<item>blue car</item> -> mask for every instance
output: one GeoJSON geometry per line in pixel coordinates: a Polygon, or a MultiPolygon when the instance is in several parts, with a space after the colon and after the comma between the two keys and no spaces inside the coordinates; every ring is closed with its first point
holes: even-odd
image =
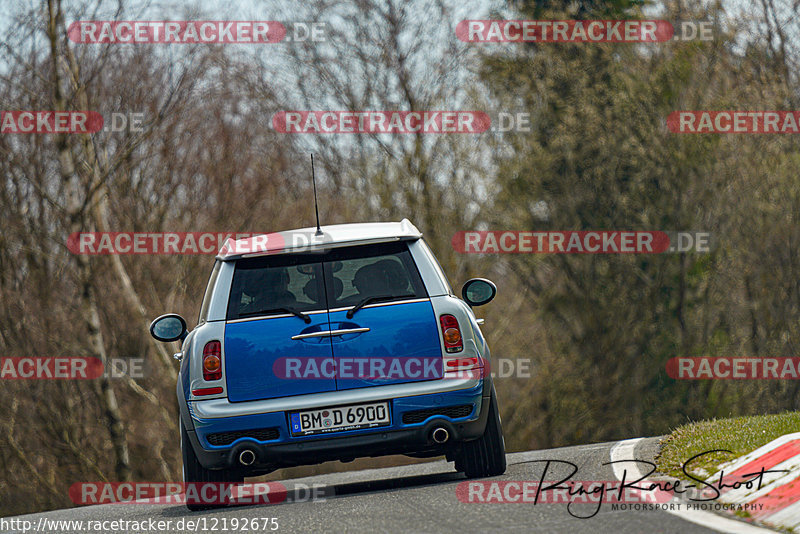
{"type": "Polygon", "coordinates": [[[216,258],[200,311],[197,326],[189,333],[184,319],[175,314],[163,315],[151,323],[150,332],[160,342],[182,341],[177,395],[180,408],[181,443],[185,482],[242,482],[244,477],[266,474],[278,468],[395,454],[422,457],[444,456],[469,478],[495,476],[506,472],[505,450],[496,396],[491,377],[489,349],[471,307],[489,303],[497,292],[493,282],[474,278],[463,285],[462,298],[455,296],[440,266],[418,229],[407,220],[397,223],[348,224],[293,230],[227,242],[216,258]]]}

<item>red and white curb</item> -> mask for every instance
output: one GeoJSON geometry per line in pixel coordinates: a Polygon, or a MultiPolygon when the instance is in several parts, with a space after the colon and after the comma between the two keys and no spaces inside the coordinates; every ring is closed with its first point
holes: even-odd
{"type": "Polygon", "coordinates": [[[721,470],[710,478],[709,482],[717,482],[722,475],[724,484],[728,485],[749,480],[755,480],[751,487],[725,488],[719,499],[723,502],[749,505],[751,517],[768,525],[794,529],[800,526],[800,432],[785,435],[736,460],[721,466],[721,470]],[[764,474],[759,488],[755,477],[763,470],[783,471],[764,474]]]}
{"type": "MultiPolygon", "coordinates": [[[[716,531],[731,534],[762,534],[774,532],[742,521],[727,518],[721,515],[707,511],[678,506],[676,509],[661,508],[664,512],[672,514],[682,519],[716,531]]],[[[611,463],[616,478],[620,480],[624,477],[628,480],[641,478],[644,474],[633,461],[635,457],[635,448],[643,438],[636,438],[618,442],[610,451],[610,458],[612,462],[625,462],[623,463],[611,463]]],[[[797,438],[800,439],[800,434],[796,434],[797,438]]],[[[748,464],[743,463],[739,468],[748,464]]],[[[726,473],[725,478],[729,478],[726,473]]]]}

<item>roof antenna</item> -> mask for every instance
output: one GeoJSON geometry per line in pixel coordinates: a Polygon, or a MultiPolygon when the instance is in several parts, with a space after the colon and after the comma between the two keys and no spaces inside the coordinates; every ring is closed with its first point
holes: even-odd
{"type": "Polygon", "coordinates": [[[316,231],[315,236],[319,236],[324,235],[320,227],[318,208],[315,178],[313,153],[311,153],[311,157],[312,179],[314,196],[316,221],[317,227],[316,231]]]}

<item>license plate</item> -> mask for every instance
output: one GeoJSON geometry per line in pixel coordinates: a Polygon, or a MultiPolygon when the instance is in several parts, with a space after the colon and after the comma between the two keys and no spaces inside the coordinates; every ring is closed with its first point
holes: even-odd
{"type": "Polygon", "coordinates": [[[320,434],[386,426],[390,425],[390,414],[388,401],[379,403],[363,404],[320,409],[297,412],[293,412],[289,414],[291,434],[297,436],[320,434]]]}

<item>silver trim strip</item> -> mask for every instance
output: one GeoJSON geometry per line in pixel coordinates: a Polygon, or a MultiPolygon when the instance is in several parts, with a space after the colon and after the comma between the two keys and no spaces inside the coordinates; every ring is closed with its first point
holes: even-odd
{"type": "MultiPolygon", "coordinates": [[[[266,315],[262,315],[251,317],[243,318],[231,320],[227,320],[225,324],[230,324],[264,319],[268,318],[270,319],[279,318],[296,317],[292,314],[287,313],[285,314],[266,315]]],[[[324,313],[327,313],[327,310],[322,310],[302,311],[306,315],[312,315],[324,313]]]]}
{"type": "Polygon", "coordinates": [[[294,411],[365,402],[378,401],[461,390],[477,387],[483,379],[462,377],[463,378],[447,378],[428,381],[361,388],[293,396],[235,403],[230,403],[227,398],[196,400],[190,402],[192,416],[201,419],[210,419],[278,412],[290,410],[294,411]]]}
{"type": "MultiPolygon", "coordinates": [[[[422,302],[430,301],[430,297],[421,297],[423,298],[410,299],[408,300],[392,301],[380,303],[368,304],[361,309],[403,304],[422,302]]],[[[328,311],[331,312],[346,311],[355,308],[355,306],[349,306],[347,307],[335,308],[328,311]]]]}
{"type": "Polygon", "coordinates": [[[298,340],[317,337],[342,335],[352,333],[361,333],[370,331],[370,328],[364,327],[365,328],[342,329],[317,332],[303,334],[292,336],[291,340],[298,340]]]}

